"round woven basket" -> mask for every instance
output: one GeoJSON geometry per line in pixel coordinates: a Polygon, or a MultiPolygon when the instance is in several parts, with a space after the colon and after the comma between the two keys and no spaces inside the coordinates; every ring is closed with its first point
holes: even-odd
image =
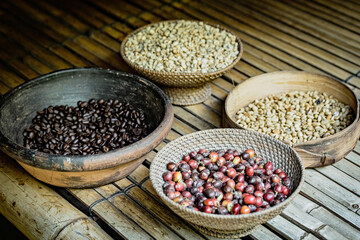
{"type": "Polygon", "coordinates": [[[186,220],[194,224],[198,230],[214,237],[227,238],[234,238],[247,235],[259,225],[262,224],[280,214],[283,210],[294,198],[299,193],[304,180],[304,167],[298,154],[289,146],[275,139],[263,134],[252,131],[228,128],[230,129],[215,129],[196,132],[179,138],[169,143],[159,151],[153,160],[150,169],[150,179],[156,191],[165,204],[181,217],[186,220]],[[163,192],[162,186],[164,182],[162,175],[166,170],[166,166],[168,162],[180,162],[183,155],[187,154],[191,151],[197,151],[202,148],[213,150],[220,150],[235,149],[239,151],[243,151],[248,148],[254,149],[258,156],[262,156],[265,160],[274,162],[274,167],[283,169],[291,179],[290,192],[290,196],[283,202],[278,205],[262,211],[244,215],[225,215],[209,214],[193,210],[182,206],[169,199],[163,192]]]}
{"type": "MultiPolygon", "coordinates": [[[[171,88],[174,88],[175,93],[170,95],[172,95],[172,103],[179,105],[189,105],[198,103],[199,97],[195,101],[193,98],[187,99],[186,94],[190,94],[187,92],[184,96],[178,93],[180,92],[176,88],[191,88],[191,95],[196,95],[197,93],[196,88],[200,88],[203,92],[203,87],[206,83],[222,76],[226,72],[235,66],[240,59],[242,55],[243,51],[243,46],[241,40],[234,33],[227,29],[219,25],[206,22],[203,23],[228,32],[235,36],[238,46],[239,53],[236,59],[229,65],[227,67],[217,71],[206,73],[182,73],[168,72],[156,71],[142,67],[128,59],[125,53],[125,46],[128,40],[133,36],[145,29],[152,26],[159,25],[160,22],[156,22],[158,23],[149,24],[142,27],[129,34],[122,42],[120,51],[121,55],[126,63],[140,74],[153,81],[163,86],[167,87],[167,92],[172,91],[171,88]],[[180,102],[182,104],[177,104],[176,102],[180,102]]],[[[178,20],[167,20],[160,23],[166,22],[170,23],[180,21],[178,20]]],[[[207,94],[206,97],[202,97],[201,102],[205,101],[210,94],[207,94]]],[[[200,22],[193,20],[189,20],[187,21],[200,22]]]]}

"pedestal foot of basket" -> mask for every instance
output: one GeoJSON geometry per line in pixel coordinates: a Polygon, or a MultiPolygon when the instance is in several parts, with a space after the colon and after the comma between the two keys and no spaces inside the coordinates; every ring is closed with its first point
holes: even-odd
{"type": "Polygon", "coordinates": [[[166,93],[170,100],[172,104],[185,106],[186,105],[192,105],[204,102],[211,94],[211,87],[209,83],[208,83],[198,87],[162,87],[163,91],[166,93]]]}
{"type": "Polygon", "coordinates": [[[194,227],[200,231],[200,232],[210,236],[219,238],[228,239],[235,239],[243,237],[250,234],[251,232],[255,230],[257,226],[245,229],[237,230],[224,230],[212,229],[197,225],[193,225],[194,227]]]}

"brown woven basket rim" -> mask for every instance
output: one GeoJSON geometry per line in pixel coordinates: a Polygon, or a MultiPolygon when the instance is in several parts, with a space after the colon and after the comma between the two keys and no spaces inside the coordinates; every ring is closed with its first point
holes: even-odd
{"type": "Polygon", "coordinates": [[[173,76],[209,76],[213,75],[220,74],[229,70],[234,67],[241,58],[243,53],[243,46],[242,42],[238,36],[233,32],[227,28],[215,23],[210,23],[205,21],[193,20],[179,19],[174,20],[169,20],[161,21],[154,23],[148,24],[135,30],[126,36],[124,40],[122,41],[120,49],[120,53],[125,62],[134,69],[138,71],[164,76],[172,77],[173,76]],[[203,23],[219,29],[224,30],[235,36],[238,43],[239,53],[236,59],[229,65],[225,68],[213,72],[203,73],[195,73],[173,72],[169,72],[157,71],[142,67],[131,61],[127,57],[125,53],[125,46],[129,38],[148,27],[162,23],[167,22],[171,23],[172,22],[177,22],[180,21],[185,21],[203,23]]]}
{"type": "MultiPolygon", "coordinates": [[[[360,124],[360,107],[359,100],[357,96],[351,88],[342,82],[329,76],[317,73],[314,73],[306,71],[300,71],[292,70],[290,71],[277,71],[261,74],[247,79],[246,81],[250,81],[253,79],[262,78],[262,77],[274,75],[275,76],[279,74],[297,73],[304,74],[308,74],[319,77],[328,79],[328,80],[336,82],[346,88],[352,93],[352,97],[355,99],[356,109],[354,110],[355,114],[355,118],[353,122],[348,126],[339,132],[332,135],[326,137],[308,141],[304,142],[300,142],[294,145],[293,147],[300,147],[312,145],[316,145],[321,144],[324,140],[324,139],[328,140],[335,139],[345,130],[350,127],[357,124],[360,124]]],[[[249,129],[245,129],[242,127],[237,123],[233,119],[228,113],[226,110],[227,101],[229,100],[228,96],[232,94],[236,88],[241,87],[242,83],[246,82],[242,82],[229,92],[229,93],[226,98],[224,106],[224,113],[226,113],[222,116],[225,118],[226,117],[240,129],[254,131],[254,130],[249,129]]]]}
{"type": "Polygon", "coordinates": [[[253,131],[241,129],[231,128],[220,128],[218,129],[212,129],[199,131],[188,134],[178,138],[165,145],[156,155],[152,161],[152,163],[150,166],[150,179],[155,190],[162,200],[172,207],[176,208],[191,214],[197,215],[203,217],[212,218],[220,220],[236,220],[257,217],[275,212],[287,206],[297,195],[300,191],[305,179],[305,169],[301,159],[297,152],[293,148],[286,144],[276,139],[265,134],[253,131]],[[292,153],[296,156],[296,162],[300,165],[301,173],[301,177],[298,185],[287,199],[279,204],[259,212],[253,212],[249,214],[233,215],[225,215],[211,214],[205,213],[188,208],[174,202],[167,197],[161,190],[156,188],[154,182],[154,168],[153,166],[158,156],[162,154],[166,149],[166,148],[175,147],[179,142],[184,141],[185,138],[189,138],[198,135],[205,134],[208,132],[216,133],[222,131],[229,133],[236,131],[258,136],[274,142],[285,148],[290,149],[292,153]]]}

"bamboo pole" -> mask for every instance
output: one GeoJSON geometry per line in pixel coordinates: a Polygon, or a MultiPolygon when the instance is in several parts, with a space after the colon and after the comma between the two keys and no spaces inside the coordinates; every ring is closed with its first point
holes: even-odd
{"type": "Polygon", "coordinates": [[[0,212],[26,236],[30,239],[111,239],[109,235],[106,233],[90,218],[77,209],[53,190],[46,185],[34,179],[12,159],[0,152],[0,212]]]}

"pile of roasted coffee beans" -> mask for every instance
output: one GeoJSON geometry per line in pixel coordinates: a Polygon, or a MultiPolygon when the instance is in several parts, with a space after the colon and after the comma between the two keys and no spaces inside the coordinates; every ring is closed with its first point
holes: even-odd
{"type": "Polygon", "coordinates": [[[61,155],[86,155],[106,152],[129,145],[145,137],[148,133],[148,126],[145,122],[145,115],[128,103],[111,99],[107,100],[101,99],[98,100],[92,99],[88,101],[79,101],[76,107],[66,105],[54,106],[50,106],[38,112],[32,121],[32,125],[23,132],[25,147],[47,153],[61,155]]]}
{"type": "Polygon", "coordinates": [[[165,182],[163,185],[163,190],[166,195],[175,202],[189,208],[207,213],[211,213],[225,215],[230,215],[247,214],[253,212],[257,212],[278,204],[285,200],[289,195],[289,188],[291,181],[285,172],[280,169],[274,169],[273,163],[262,158],[256,155],[254,149],[248,149],[241,153],[235,150],[230,150],[210,151],[205,149],[201,149],[197,152],[193,151],[183,157],[182,161],[177,164],[173,162],[167,164],[167,171],[163,173],[163,178],[165,182]]]}

